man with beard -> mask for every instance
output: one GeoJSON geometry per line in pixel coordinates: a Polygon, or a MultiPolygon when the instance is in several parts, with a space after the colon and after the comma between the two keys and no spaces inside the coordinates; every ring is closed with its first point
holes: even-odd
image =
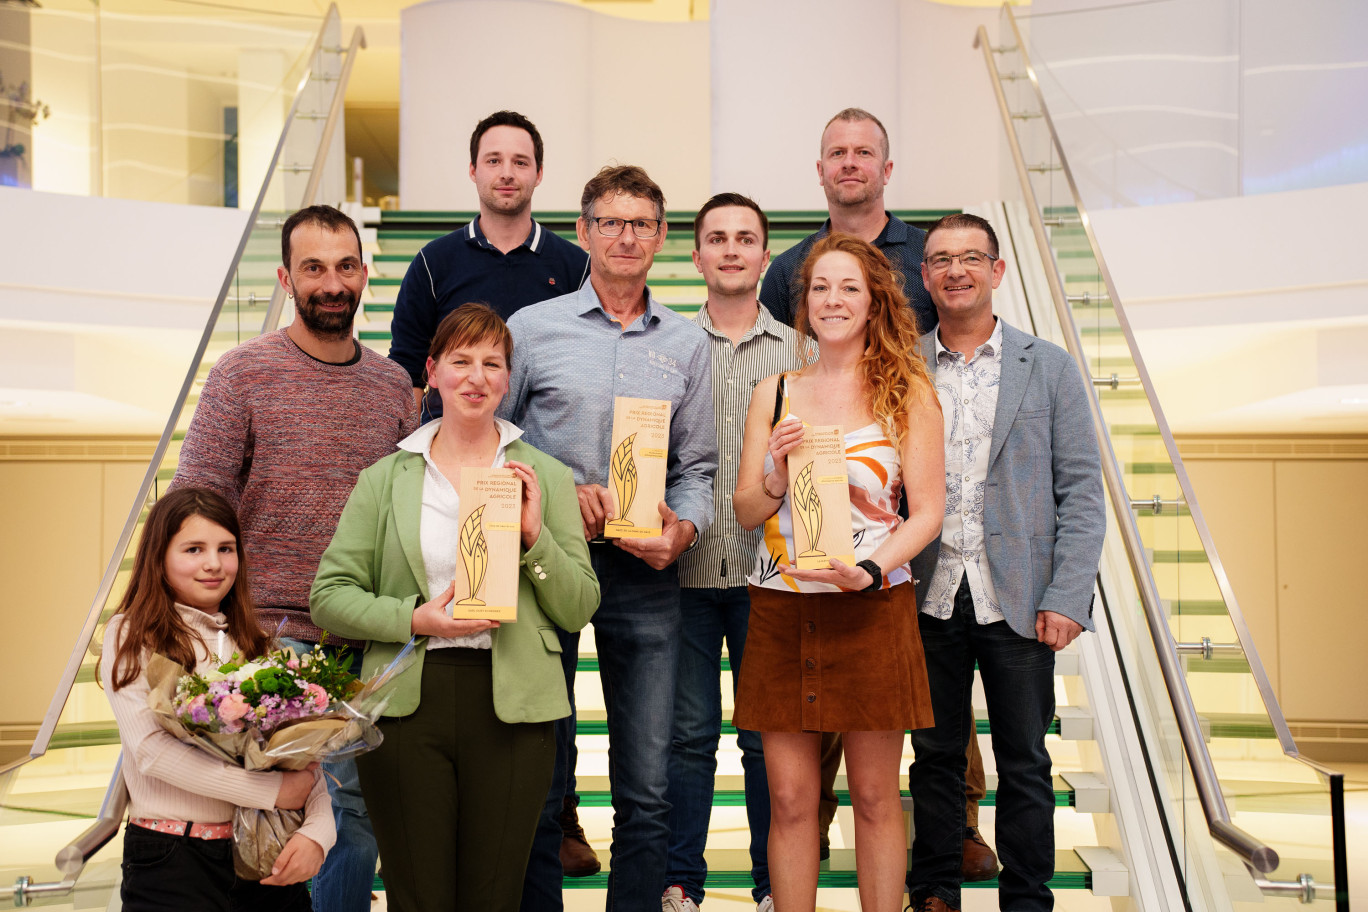
{"type": "MultiPolygon", "coordinates": [[[[351,330],[367,276],[356,226],[346,215],[330,206],[311,206],[292,215],[282,228],[283,265],[277,279],[295,303],[295,320],[285,328],[249,340],[221,356],[210,371],[180,451],[178,468],[170,487],[204,487],[224,495],[239,513],[245,548],[250,554],[249,579],[261,626],[297,648],[310,648],[322,635],[309,617],[309,593],[320,560],[360,471],[393,451],[396,443],[418,427],[408,376],[401,367],[357,343],[351,330]]],[[[313,908],[319,912],[368,911],[377,853],[352,760],[325,765],[337,828],[337,842],[313,882],[313,908]]],[[[362,645],[331,637],[326,648],[352,645],[353,670],[359,671],[362,645]]]]}
{"type": "MultiPolygon", "coordinates": [[[[471,301],[488,304],[506,320],[522,307],[575,291],[587,273],[588,257],[583,250],[532,220],[531,197],[543,179],[543,141],[535,125],[521,113],[506,110],[493,113],[478,123],[471,136],[469,175],[477,190],[480,214],[469,224],[424,246],[413,260],[398,292],[391,326],[392,340],[389,356],[408,371],[424,420],[441,415],[441,402],[435,392],[423,399],[424,370],[430,342],[438,324],[450,312],[471,301]]],[[[584,863],[592,862],[593,874],[599,867],[591,851],[584,863]]]]}
{"type": "Polygon", "coordinates": [[[773,259],[760,291],[760,301],[776,319],[791,326],[803,296],[790,285],[815,242],[830,232],[848,233],[878,247],[902,276],[909,303],[915,313],[919,332],[925,333],[936,324],[936,310],[919,280],[925,232],[898,219],[884,208],[885,188],[893,173],[888,134],[881,122],[870,112],[854,107],[841,110],[827,123],[822,135],[817,171],[829,207],[829,217],[819,230],[773,259]]]}

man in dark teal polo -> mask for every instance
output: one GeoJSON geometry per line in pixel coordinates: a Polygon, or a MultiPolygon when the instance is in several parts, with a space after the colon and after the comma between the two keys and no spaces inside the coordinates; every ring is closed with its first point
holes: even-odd
{"type": "Polygon", "coordinates": [[[790,285],[815,241],[833,231],[853,235],[877,246],[904,277],[904,290],[915,313],[919,331],[926,334],[937,322],[935,307],[919,280],[925,235],[922,229],[906,224],[885,209],[884,191],[893,171],[888,134],[881,122],[872,114],[860,108],[847,108],[836,114],[823,129],[817,172],[828,202],[829,218],[819,230],[772,260],[761,289],[760,300],[777,320],[791,326],[802,297],[790,285]]]}

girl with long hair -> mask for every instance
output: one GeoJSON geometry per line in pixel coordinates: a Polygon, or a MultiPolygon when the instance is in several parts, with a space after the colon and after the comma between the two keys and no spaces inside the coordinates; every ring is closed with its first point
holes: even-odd
{"type": "Polygon", "coordinates": [[[149,689],[145,671],[152,654],[160,654],[191,670],[205,673],[238,654],[246,660],[266,653],[271,640],[257,624],[247,582],[246,564],[237,517],[228,502],[212,491],[185,487],[164,495],[150,511],[136,552],[130,583],[106,629],[99,674],[116,718],[124,751],[123,775],[130,794],[129,821],[125,833],[121,895],[125,912],[185,910],[310,909],[305,883],[317,870],[335,837],[331,808],[325,784],[314,770],[251,773],[180,741],[160,727],[146,703],[149,689]],[[259,883],[234,878],[231,818],[236,807],[306,809],[306,821],[283,848],[270,876],[259,883]]]}
{"type": "Polygon", "coordinates": [[[849,235],[830,234],[816,243],[800,270],[804,302],[795,321],[799,336],[816,339],[819,359],[803,369],[766,379],[757,386],[749,410],[733,506],[742,527],[765,526],[750,584],[751,613],[733,720],[738,728],[761,731],[771,796],[770,871],[776,908],[796,912],[815,908],[819,854],[817,823],[822,732],[842,732],[856,832],[856,863],[862,909],[874,912],[900,909],[906,860],[899,783],[904,731],[933,724],[909,561],[939,534],[944,505],[943,430],[938,400],[918,348],[918,333],[898,276],[876,247],[849,235]],[[797,569],[787,458],[809,426],[838,425],[843,429],[856,562],[849,565],[833,558],[825,569],[797,569]],[[899,505],[906,496],[908,519],[899,518],[899,505]]]}

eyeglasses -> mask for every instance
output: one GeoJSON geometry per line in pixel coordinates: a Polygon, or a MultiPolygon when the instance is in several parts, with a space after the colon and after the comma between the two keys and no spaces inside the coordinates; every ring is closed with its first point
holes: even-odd
{"type": "Polygon", "coordinates": [[[949,269],[953,261],[958,260],[965,269],[972,270],[988,266],[999,258],[977,250],[970,250],[959,254],[938,254],[925,259],[926,264],[931,272],[942,272],[949,269]]]}
{"type": "Polygon", "coordinates": [[[596,224],[600,233],[606,237],[619,237],[630,224],[634,236],[638,238],[647,238],[656,236],[659,230],[660,220],[647,218],[627,219],[612,217],[594,217],[590,220],[596,224]]]}

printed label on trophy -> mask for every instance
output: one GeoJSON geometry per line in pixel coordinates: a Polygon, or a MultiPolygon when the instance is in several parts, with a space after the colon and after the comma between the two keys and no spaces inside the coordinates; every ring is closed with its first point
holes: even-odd
{"type": "Polygon", "coordinates": [[[658,506],[665,496],[666,473],[671,405],[669,401],[623,397],[615,397],[608,486],[614,502],[614,518],[605,523],[604,538],[637,538],[659,536],[662,532],[662,521],[658,506]]]}
{"type": "Polygon", "coordinates": [[[799,569],[829,569],[832,557],[848,565],[855,563],[848,476],[846,471],[844,437],[840,426],[810,426],[805,428],[803,441],[790,452],[787,459],[790,478],[789,492],[795,547],[798,552],[794,564],[799,569]]]}
{"type": "Polygon", "coordinates": [[[451,617],[459,619],[486,619],[512,622],[517,620],[522,481],[509,469],[463,467],[460,483],[459,563],[455,581],[455,597],[451,604],[451,617]]]}

